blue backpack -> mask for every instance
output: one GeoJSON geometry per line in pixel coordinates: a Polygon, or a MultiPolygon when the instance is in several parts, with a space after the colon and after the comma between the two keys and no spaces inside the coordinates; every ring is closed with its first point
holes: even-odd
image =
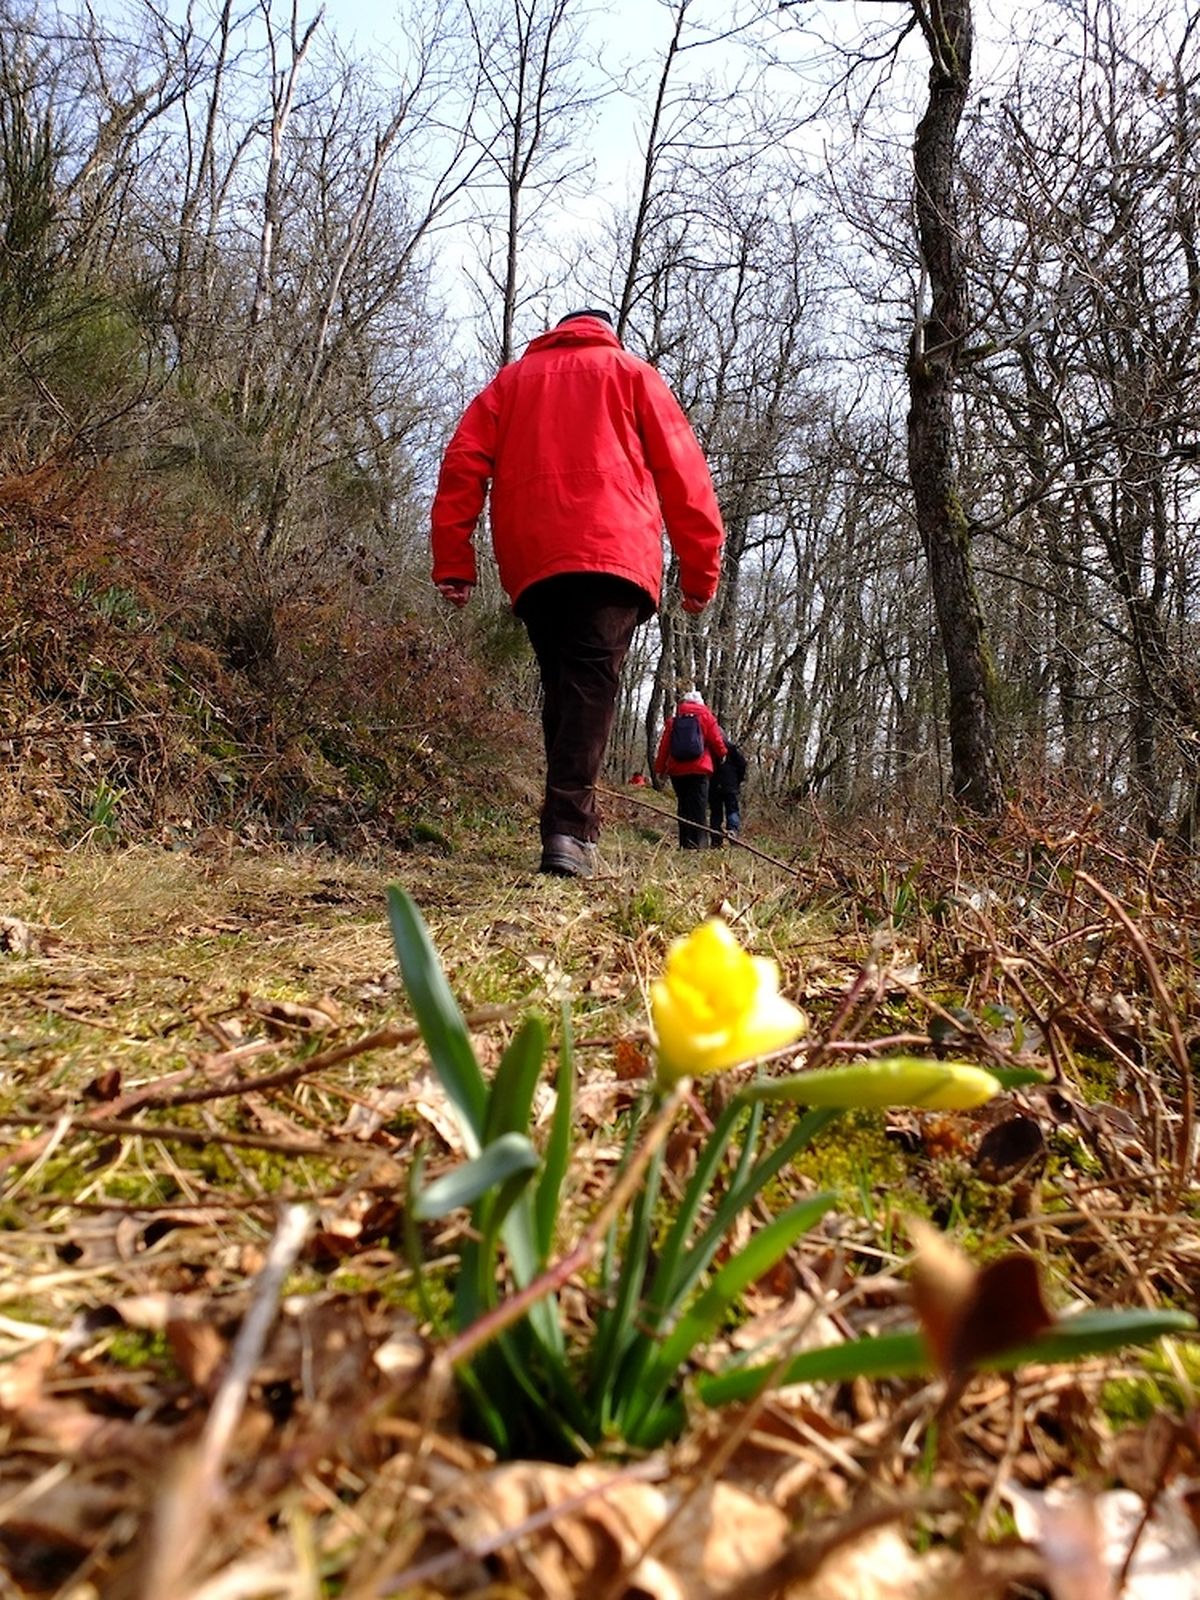
{"type": "Polygon", "coordinates": [[[704,749],[704,739],[699,717],[693,713],[679,713],[673,719],[669,744],[670,759],[683,763],[689,763],[697,760],[702,756],[704,749]]]}

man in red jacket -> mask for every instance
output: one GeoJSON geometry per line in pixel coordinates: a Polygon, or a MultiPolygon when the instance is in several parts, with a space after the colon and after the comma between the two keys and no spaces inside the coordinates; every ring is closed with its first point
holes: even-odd
{"type": "Polygon", "coordinates": [[[620,673],[635,627],[654,613],[661,597],[663,524],[679,564],[683,608],[699,614],[715,594],[724,532],[707,464],[683,411],[656,370],[624,349],[603,310],[573,312],[530,344],[521,358],[505,366],[467,408],[445,453],[432,510],[433,580],[445,600],[459,607],[467,602],[477,579],[473,535],[490,487],[491,534],[501,582],[528,632],[542,678],[546,782],[541,817],[541,871],[564,876],[589,876],[600,828],[595,788],[613,719],[620,673]]]}

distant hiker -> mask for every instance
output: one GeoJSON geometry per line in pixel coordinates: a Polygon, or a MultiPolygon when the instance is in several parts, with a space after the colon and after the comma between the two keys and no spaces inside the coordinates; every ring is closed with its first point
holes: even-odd
{"type": "Polygon", "coordinates": [[[741,750],[726,737],[726,756],[716,766],[709,788],[709,822],[712,829],[718,830],[709,836],[710,846],[720,848],[726,841],[726,837],[736,837],[741,828],[740,790],[746,776],[747,764],[741,750]]]}
{"type": "Polygon", "coordinates": [[[701,612],[716,592],[724,532],[707,464],[685,415],[658,372],[623,348],[607,312],[592,309],[570,313],[504,368],[467,408],[445,453],[432,510],[433,581],[444,598],[456,607],[467,603],[477,578],[473,535],[491,482],[491,535],[501,582],[527,631],[541,671],[546,777],[540,823],[542,872],[565,876],[589,876],[600,827],[595,788],[612,723],[621,669],[636,626],[653,615],[661,595],[663,524],[679,564],[683,609],[701,612]]]}
{"type": "Polygon", "coordinates": [[[709,782],[715,767],[726,755],[727,745],[716,719],[698,691],[689,691],[681,697],[674,715],[667,719],[656,754],[655,771],[670,778],[677,802],[679,845],[681,849],[703,849],[708,841],[707,826],[709,782]]]}
{"type": "Polygon", "coordinates": [[[630,786],[644,787],[648,786],[646,776],[639,771],[632,774],[629,780],[630,786]]]}

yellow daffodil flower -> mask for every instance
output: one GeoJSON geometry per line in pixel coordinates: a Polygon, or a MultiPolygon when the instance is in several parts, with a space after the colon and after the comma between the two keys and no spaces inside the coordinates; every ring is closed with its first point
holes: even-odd
{"type": "Polygon", "coordinates": [[[683,1077],[720,1071],[777,1051],[806,1033],[809,1022],[803,1012],[779,994],[779,969],[774,959],[752,956],[743,949],[725,922],[713,917],[670,947],[663,976],[650,985],[651,1012],[658,1043],[657,1081],[664,1089],[683,1077]]]}
{"type": "Polygon", "coordinates": [[[963,1110],[981,1105],[1000,1091],[1001,1084],[990,1072],[970,1064],[905,1057],[890,1057],[845,1067],[817,1070],[750,1086],[744,1093],[746,1099],[785,1100],[808,1106],[847,1108],[909,1106],[935,1110],[963,1110]]]}

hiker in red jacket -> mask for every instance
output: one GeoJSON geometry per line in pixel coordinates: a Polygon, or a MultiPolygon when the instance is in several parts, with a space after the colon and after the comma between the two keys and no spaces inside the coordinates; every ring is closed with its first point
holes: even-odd
{"type": "Polygon", "coordinates": [[[473,534],[490,487],[491,535],[501,582],[528,632],[542,678],[546,782],[541,817],[541,871],[564,876],[589,876],[601,825],[594,791],[613,719],[621,669],[636,626],[653,614],[661,598],[663,525],[678,560],[684,610],[701,612],[716,592],[724,532],[706,461],[685,415],[658,372],[623,348],[604,310],[572,312],[530,344],[521,358],[505,366],[468,407],[445,453],[432,510],[433,580],[444,599],[459,607],[467,602],[477,579],[473,534]]]}
{"type": "Polygon", "coordinates": [[[726,741],[713,713],[704,703],[700,693],[693,690],[681,696],[675,715],[667,719],[655,758],[655,773],[669,776],[676,795],[680,849],[701,849],[708,844],[708,792],[710,777],[727,753],[726,741]]]}

